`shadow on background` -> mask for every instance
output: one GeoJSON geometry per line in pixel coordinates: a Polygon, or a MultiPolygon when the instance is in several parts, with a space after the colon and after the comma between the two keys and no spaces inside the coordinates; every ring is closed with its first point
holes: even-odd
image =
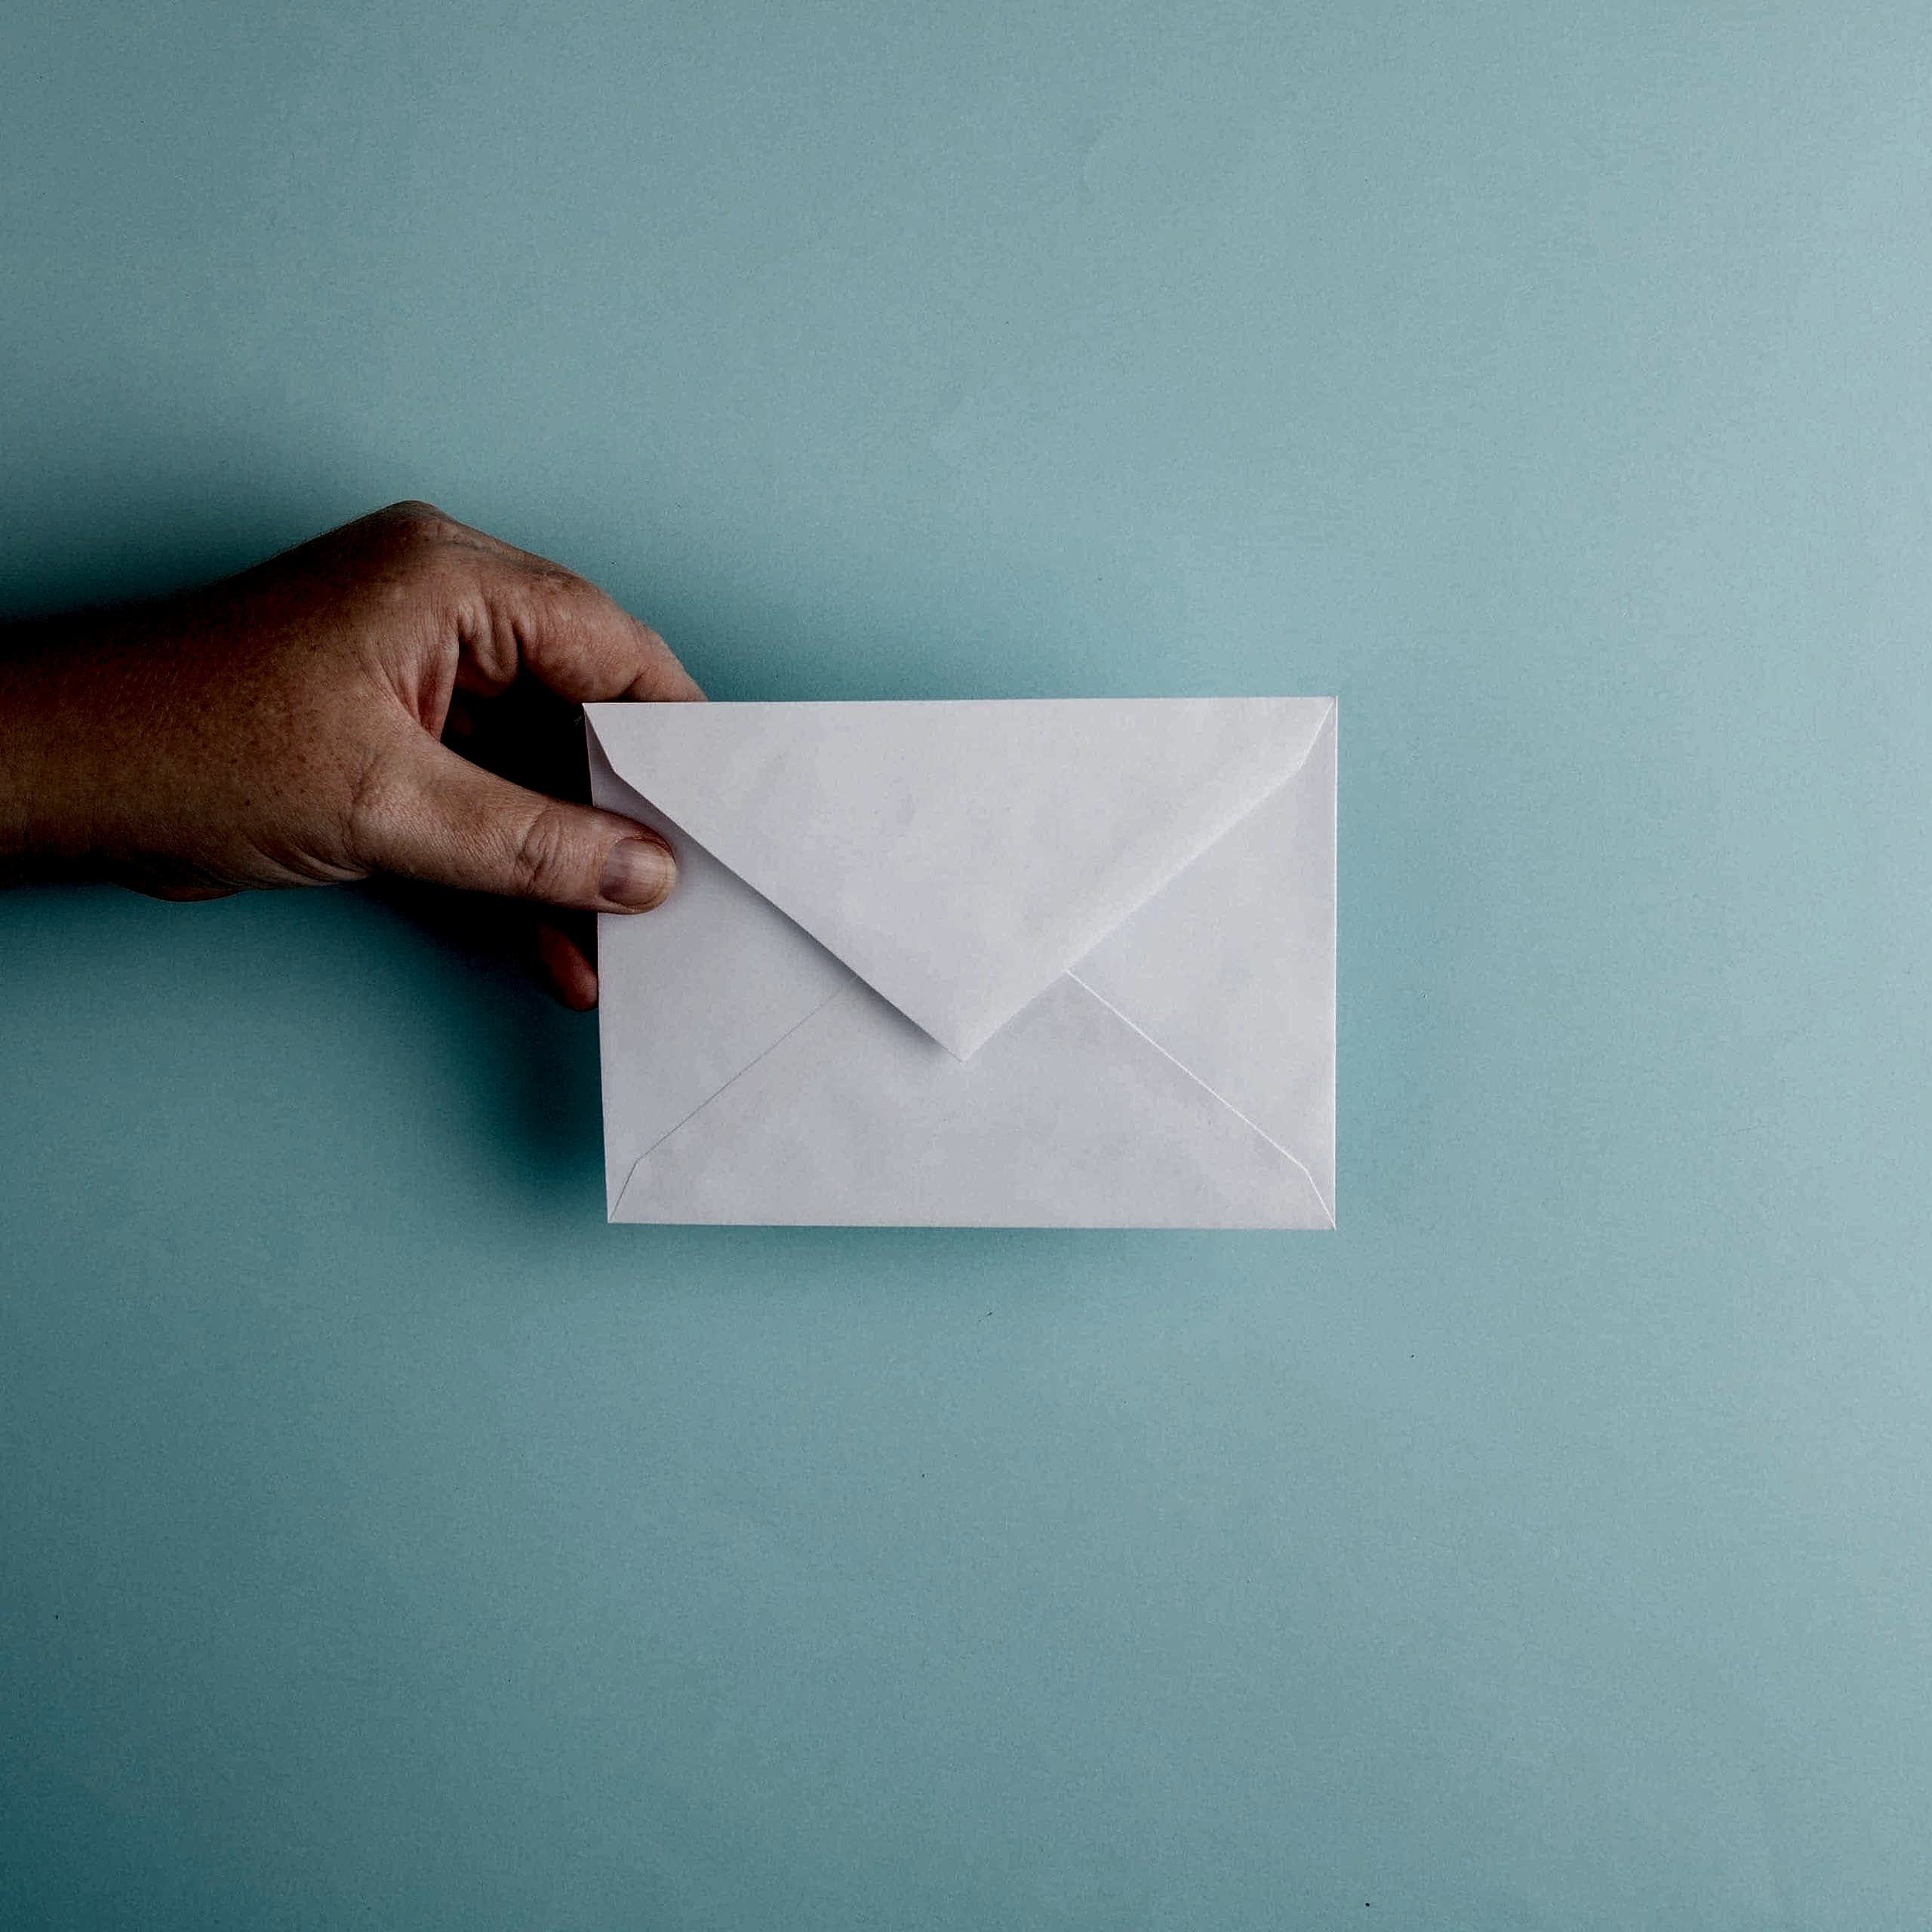
{"type": "MultiPolygon", "coordinates": [[[[155,971],[177,983],[179,1011],[202,1007],[211,1032],[222,1023],[223,974],[215,958],[239,950],[254,971],[280,977],[293,996],[313,968],[315,915],[339,925],[346,971],[367,971],[371,961],[348,928],[375,925],[386,948],[405,944],[417,955],[414,968],[398,961],[401,979],[418,981],[426,966],[435,985],[428,1004],[460,1041],[466,1064],[453,1078],[474,1099],[480,1081],[501,1110],[474,1144],[503,1155],[523,1193],[599,1196],[601,1140],[595,1019],[564,1012],[535,980],[535,913],[520,904],[383,878],[344,890],[177,907],[88,887],[25,888],[5,896],[7,921],[78,921],[75,940],[91,949],[134,946],[139,958],[99,961],[111,981],[155,971]]],[[[76,403],[82,430],[127,405],[127,468],[72,469],[50,446],[43,475],[0,540],[0,625],[157,598],[234,574],[389,499],[287,480],[306,469],[269,436],[236,438],[226,427],[188,434],[162,449],[134,398],[97,395],[76,403]]],[[[580,710],[522,682],[503,697],[454,715],[447,737],[466,755],[518,783],[560,797],[589,798],[580,710]]],[[[594,958],[595,921],[590,915],[552,915],[594,958]]]]}
{"type": "Polygon", "coordinates": [[[561,1188],[601,1197],[601,1119],[595,1018],[566,1011],[537,984],[530,958],[534,921],[526,909],[513,903],[379,878],[347,889],[340,896],[346,908],[380,922],[392,942],[407,943],[427,957],[446,994],[438,1004],[461,1038],[463,1054],[472,1078],[481,1078],[502,1108],[496,1131],[485,1140],[515,1169],[520,1187],[547,1195],[561,1188]]]}

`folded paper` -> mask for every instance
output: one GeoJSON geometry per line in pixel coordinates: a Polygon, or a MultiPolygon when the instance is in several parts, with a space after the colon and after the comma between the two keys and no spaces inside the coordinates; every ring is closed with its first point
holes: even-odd
{"type": "Polygon", "coordinates": [[[1336,706],[1332,699],[1250,699],[586,706],[595,800],[660,830],[678,855],[678,887],[653,913],[600,919],[601,1016],[608,1206],[612,1220],[749,1223],[1327,1228],[1334,1226],[1336,706]]]}

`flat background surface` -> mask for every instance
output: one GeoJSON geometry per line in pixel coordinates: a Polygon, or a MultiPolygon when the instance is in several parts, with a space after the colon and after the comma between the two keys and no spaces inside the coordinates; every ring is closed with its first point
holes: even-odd
{"type": "Polygon", "coordinates": [[[1922,1927],[1932,1894],[1932,1281],[1926,958],[1932,481],[1932,28],[1920,5],[196,5],[8,8],[0,29],[0,601],[13,613],[197,580],[405,494],[583,568],[662,628],[715,694],[739,698],[1339,691],[1343,703],[1341,1233],[1332,1238],[652,1231],[602,1223],[594,1029],[371,897],[337,892],[180,909],[91,890],[0,900],[0,1923],[91,1928],[1922,1927]]]}

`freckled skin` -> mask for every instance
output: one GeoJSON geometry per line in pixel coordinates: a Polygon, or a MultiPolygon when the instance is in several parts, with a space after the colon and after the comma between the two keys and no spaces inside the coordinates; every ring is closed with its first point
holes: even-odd
{"type": "MultiPolygon", "coordinates": [[[[381,873],[586,914],[648,910],[668,891],[675,871],[660,840],[630,820],[515,784],[453,747],[516,749],[517,721],[545,703],[558,715],[590,700],[691,701],[703,695],[660,637],[574,573],[460,525],[425,503],[379,510],[221,583],[149,602],[0,631],[0,884],[36,877],[105,877],[164,899],[198,900],[243,889],[332,883],[381,873]]],[[[595,974],[567,919],[542,922],[534,947],[541,974],[566,1004],[594,1004],[595,974]]]]}

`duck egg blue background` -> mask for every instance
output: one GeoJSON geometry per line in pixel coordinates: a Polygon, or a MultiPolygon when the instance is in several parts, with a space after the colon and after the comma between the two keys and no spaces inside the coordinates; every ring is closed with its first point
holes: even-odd
{"type": "Polygon", "coordinates": [[[182,909],[91,889],[0,898],[0,1918],[27,1928],[1916,1928],[1932,1908],[1932,1234],[1926,971],[1932,408],[1932,20],[1915,5],[1616,4],[571,4],[149,3],[8,9],[0,32],[0,598],[12,615],[199,581],[405,494],[577,565],[660,627],[716,695],[773,697],[1339,691],[1343,703],[1340,1233],[1332,1238],[608,1229],[600,1200],[595,1029],[366,894],[281,895],[182,909]]]}

